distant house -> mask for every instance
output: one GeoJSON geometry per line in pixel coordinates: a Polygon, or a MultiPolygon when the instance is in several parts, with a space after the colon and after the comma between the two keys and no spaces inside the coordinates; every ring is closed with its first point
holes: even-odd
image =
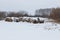
{"type": "Polygon", "coordinates": [[[51,7],[50,9],[42,9],[36,10],[35,15],[38,16],[46,17],[49,16],[52,11],[51,7]]]}

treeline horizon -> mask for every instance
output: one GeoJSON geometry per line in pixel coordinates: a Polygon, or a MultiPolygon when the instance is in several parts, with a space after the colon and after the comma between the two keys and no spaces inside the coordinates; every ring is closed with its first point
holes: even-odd
{"type": "MultiPolygon", "coordinates": [[[[17,12],[13,11],[9,12],[5,11],[0,11],[0,18],[11,17],[49,17],[50,15],[47,15],[49,11],[51,15],[51,13],[53,12],[49,10],[52,9],[52,10],[57,8],[47,8],[45,9],[39,9],[36,11],[35,9],[35,15],[32,15],[32,12],[31,15],[26,11],[21,11],[17,12]],[[42,14],[43,15],[38,15],[40,14],[42,14]],[[38,14],[38,13],[39,13],[39,14],[38,14]]],[[[58,9],[60,9],[59,7],[58,9]]]]}

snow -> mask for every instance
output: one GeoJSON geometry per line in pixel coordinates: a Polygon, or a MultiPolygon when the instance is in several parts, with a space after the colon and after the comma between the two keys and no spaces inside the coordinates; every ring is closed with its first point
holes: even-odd
{"type": "MultiPolygon", "coordinates": [[[[36,24],[24,22],[6,22],[3,20],[4,21],[0,21],[0,40],[60,40],[60,24],[55,23],[51,22],[47,22],[39,24],[40,23],[36,24]]],[[[47,20],[45,17],[44,20],[47,20]]],[[[41,18],[42,20],[44,19],[42,18],[41,18]]],[[[34,17],[34,19],[35,19],[35,18],[34,17]]]]}

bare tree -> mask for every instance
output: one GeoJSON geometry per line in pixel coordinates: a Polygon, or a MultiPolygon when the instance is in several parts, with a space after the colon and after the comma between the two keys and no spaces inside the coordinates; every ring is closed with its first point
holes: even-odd
{"type": "Polygon", "coordinates": [[[56,20],[60,20],[60,8],[55,8],[57,9],[53,9],[51,14],[50,15],[51,18],[56,20]]]}
{"type": "Polygon", "coordinates": [[[0,10],[0,20],[4,19],[6,16],[6,12],[1,11],[3,12],[1,12],[0,10]]]}

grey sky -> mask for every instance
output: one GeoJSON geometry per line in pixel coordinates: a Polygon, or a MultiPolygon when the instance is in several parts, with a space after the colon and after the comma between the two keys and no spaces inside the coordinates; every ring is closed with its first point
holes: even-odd
{"type": "Polygon", "coordinates": [[[56,7],[60,7],[60,0],[0,0],[0,10],[5,11],[14,11],[25,10],[30,12],[34,12],[34,10],[42,8],[47,8],[56,7]]]}

